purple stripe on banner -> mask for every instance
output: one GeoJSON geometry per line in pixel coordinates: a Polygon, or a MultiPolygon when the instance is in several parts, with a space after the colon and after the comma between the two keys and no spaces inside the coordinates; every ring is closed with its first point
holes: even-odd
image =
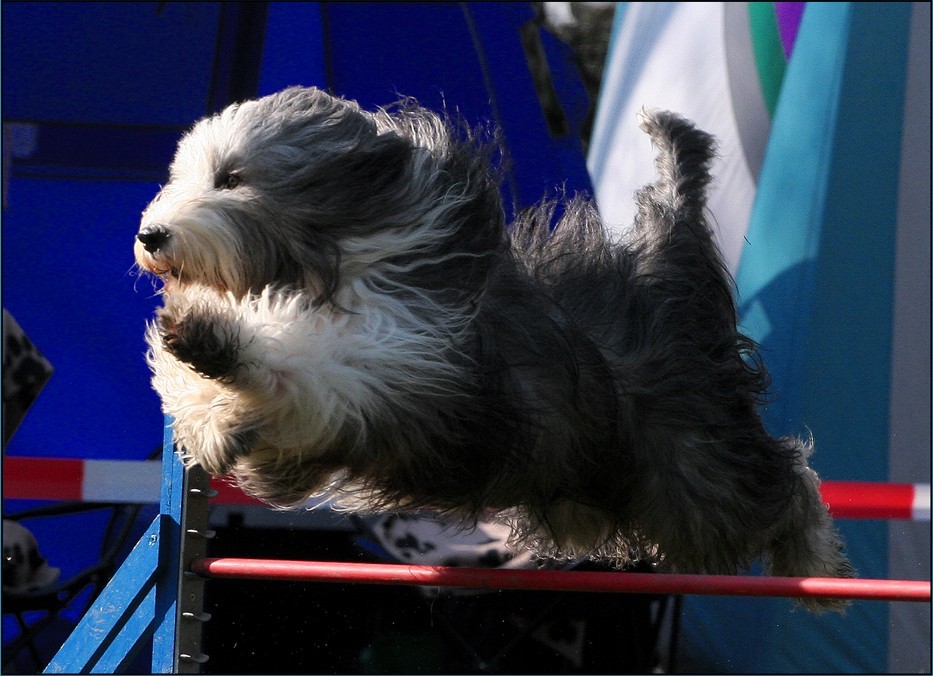
{"type": "Polygon", "coordinates": [[[777,19],[780,37],[786,59],[790,57],[806,2],[774,2],[775,12],[777,19]]]}

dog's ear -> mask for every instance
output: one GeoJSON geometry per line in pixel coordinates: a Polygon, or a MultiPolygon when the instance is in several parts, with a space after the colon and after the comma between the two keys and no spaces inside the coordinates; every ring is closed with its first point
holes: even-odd
{"type": "MultiPolygon", "coordinates": [[[[354,141],[306,149],[311,161],[296,169],[282,185],[285,189],[277,192],[272,199],[290,204],[288,223],[281,223],[287,232],[285,249],[289,252],[275,278],[316,291],[315,304],[332,303],[339,287],[342,264],[354,254],[344,246],[353,241],[352,249],[367,248],[363,242],[379,233],[405,226],[411,222],[408,188],[414,180],[411,170],[413,149],[409,141],[393,133],[377,134],[372,127],[354,141]]],[[[394,254],[393,237],[374,245],[381,248],[380,256],[394,254]]]]}
{"type": "Polygon", "coordinates": [[[404,184],[413,179],[411,172],[413,149],[410,142],[393,133],[377,134],[373,132],[353,146],[316,159],[313,168],[302,177],[301,187],[317,206],[322,218],[334,218],[333,227],[341,231],[371,224],[389,209],[401,207],[396,202],[400,193],[404,193],[404,184]]]}
{"type": "Polygon", "coordinates": [[[341,178],[343,185],[354,193],[360,209],[367,209],[360,203],[366,200],[366,194],[378,197],[386,190],[393,190],[399,180],[406,176],[415,150],[409,141],[391,131],[368,138],[352,151],[335,157],[328,167],[333,176],[341,178]]]}

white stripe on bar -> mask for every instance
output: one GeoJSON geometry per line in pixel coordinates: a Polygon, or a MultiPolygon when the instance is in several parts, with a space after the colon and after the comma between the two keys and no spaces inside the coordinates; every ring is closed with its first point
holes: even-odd
{"type": "Polygon", "coordinates": [[[89,502],[154,503],[159,503],[162,474],[161,461],[97,460],[85,460],[82,493],[83,500],[89,502]]]}
{"type": "Polygon", "coordinates": [[[931,485],[927,483],[925,484],[914,484],[914,493],[912,507],[912,519],[916,521],[931,521],[931,485]]]}

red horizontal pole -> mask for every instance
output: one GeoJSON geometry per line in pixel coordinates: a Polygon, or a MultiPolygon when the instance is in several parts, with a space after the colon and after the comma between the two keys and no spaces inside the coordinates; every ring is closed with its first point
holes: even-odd
{"type": "Polygon", "coordinates": [[[663,574],[463,568],[406,565],[230,558],[194,559],[191,569],[194,573],[213,578],[413,585],[478,588],[633,593],[797,597],[835,599],[930,602],[931,582],[924,581],[860,579],[765,577],[710,575],[663,574]]]}

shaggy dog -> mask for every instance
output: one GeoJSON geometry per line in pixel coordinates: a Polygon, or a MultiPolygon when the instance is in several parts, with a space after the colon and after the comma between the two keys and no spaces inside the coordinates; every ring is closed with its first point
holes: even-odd
{"type": "Polygon", "coordinates": [[[154,381],[185,457],[215,475],[231,474],[244,491],[278,507],[295,507],[318,495],[353,510],[431,509],[468,521],[493,511],[513,524],[515,539],[551,556],[594,556],[622,562],[651,554],[674,570],[732,573],[761,558],[780,576],[853,576],[808,461],[810,441],[769,436],[757,413],[768,379],[751,341],[737,331],[731,284],[703,213],[714,139],[671,112],[644,113],[641,124],[657,148],[658,180],[635,195],[638,211],[631,237],[612,243],[594,207],[585,200],[545,201],[505,225],[494,144],[411,101],[373,112],[314,88],[292,88],[258,100],[236,104],[198,123],[181,141],[166,185],[144,212],[134,248],[139,266],[163,279],[163,304],[147,333],[154,381]]]}

